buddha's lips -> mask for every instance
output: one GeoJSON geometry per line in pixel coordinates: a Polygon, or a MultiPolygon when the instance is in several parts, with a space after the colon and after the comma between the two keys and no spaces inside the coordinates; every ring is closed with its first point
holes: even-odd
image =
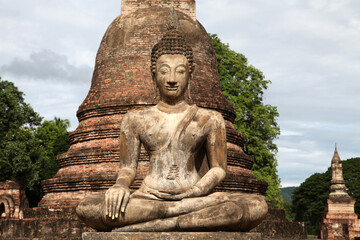
{"type": "Polygon", "coordinates": [[[175,91],[179,88],[177,87],[179,86],[171,87],[170,86],[165,88],[169,91],[175,91]]]}

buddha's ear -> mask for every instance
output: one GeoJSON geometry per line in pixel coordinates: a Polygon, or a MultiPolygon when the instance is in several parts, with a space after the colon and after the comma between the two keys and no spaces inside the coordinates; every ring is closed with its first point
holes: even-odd
{"type": "Polygon", "coordinates": [[[195,64],[193,63],[192,65],[192,69],[190,75],[190,79],[192,79],[195,69],[195,64]]]}
{"type": "Polygon", "coordinates": [[[192,74],[190,74],[188,82],[187,91],[187,96],[189,100],[192,100],[190,92],[191,92],[191,86],[192,74]]]}
{"type": "Polygon", "coordinates": [[[190,86],[190,79],[188,82],[187,92],[187,96],[189,100],[192,100],[190,92],[191,91],[190,86]]]}
{"type": "Polygon", "coordinates": [[[155,92],[154,97],[155,100],[157,97],[157,86],[156,77],[156,73],[155,72],[151,72],[153,81],[154,89],[154,94],[155,92]]]}
{"type": "Polygon", "coordinates": [[[192,100],[191,95],[191,82],[193,78],[194,68],[195,70],[195,66],[193,63],[192,70],[189,75],[189,78],[187,90],[187,95],[189,100],[192,100]]]}

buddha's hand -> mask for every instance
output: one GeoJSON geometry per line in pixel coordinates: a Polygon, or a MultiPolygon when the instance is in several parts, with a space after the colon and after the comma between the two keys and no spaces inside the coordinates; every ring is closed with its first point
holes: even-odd
{"type": "Polygon", "coordinates": [[[128,187],[122,185],[116,184],[115,184],[106,191],[105,196],[105,201],[106,215],[111,218],[114,219],[118,218],[121,210],[121,213],[125,213],[125,210],[129,200],[130,195],[130,191],[128,187]]]}
{"type": "Polygon", "coordinates": [[[180,200],[185,198],[189,198],[198,197],[203,195],[201,191],[198,187],[194,186],[193,187],[177,189],[173,190],[151,190],[151,193],[158,197],[158,198],[166,200],[180,200]]]}

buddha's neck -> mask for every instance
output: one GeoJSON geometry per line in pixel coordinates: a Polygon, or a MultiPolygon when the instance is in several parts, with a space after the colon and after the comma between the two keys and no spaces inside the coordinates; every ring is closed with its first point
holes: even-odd
{"type": "Polygon", "coordinates": [[[175,104],[170,104],[161,100],[160,100],[158,104],[156,106],[159,110],[168,113],[177,113],[185,111],[188,107],[189,106],[186,102],[185,100],[180,101],[175,104]]]}

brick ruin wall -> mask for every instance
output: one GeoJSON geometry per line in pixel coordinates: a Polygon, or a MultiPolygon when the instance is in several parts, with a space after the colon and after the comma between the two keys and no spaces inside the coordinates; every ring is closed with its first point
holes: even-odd
{"type": "MultiPolygon", "coordinates": [[[[122,15],[126,15],[132,13],[141,8],[156,7],[168,8],[171,5],[170,1],[158,0],[122,0],[121,3],[121,13],[122,15]]],[[[175,9],[176,9],[191,17],[194,20],[196,20],[196,9],[195,0],[173,0],[172,2],[175,9]]]]}
{"type": "Polygon", "coordinates": [[[18,183],[11,181],[8,181],[4,182],[0,182],[0,219],[7,218],[22,219],[23,217],[23,213],[24,209],[28,208],[28,204],[24,189],[18,183]]]}
{"type": "Polygon", "coordinates": [[[6,240],[10,239],[19,240],[26,240],[30,239],[45,240],[61,240],[59,239],[68,240],[68,239],[75,240],[81,240],[81,236],[82,232],[89,232],[94,231],[81,222],[76,216],[74,209],[68,208],[51,210],[42,208],[33,208],[24,210],[24,217],[22,220],[11,218],[0,219],[0,240],[6,240]]]}
{"type": "Polygon", "coordinates": [[[326,212],[322,223],[320,223],[321,237],[323,239],[349,239],[351,240],[356,239],[360,239],[360,220],[354,210],[355,200],[347,196],[344,197],[329,197],[327,200],[326,212]]]}
{"type": "Polygon", "coordinates": [[[306,227],[304,222],[295,222],[287,221],[285,215],[285,211],[282,209],[277,209],[269,208],[269,211],[264,221],[250,232],[261,232],[264,240],[276,239],[277,240],[286,240],[290,239],[294,240],[301,239],[307,239],[307,234],[306,227]]]}

